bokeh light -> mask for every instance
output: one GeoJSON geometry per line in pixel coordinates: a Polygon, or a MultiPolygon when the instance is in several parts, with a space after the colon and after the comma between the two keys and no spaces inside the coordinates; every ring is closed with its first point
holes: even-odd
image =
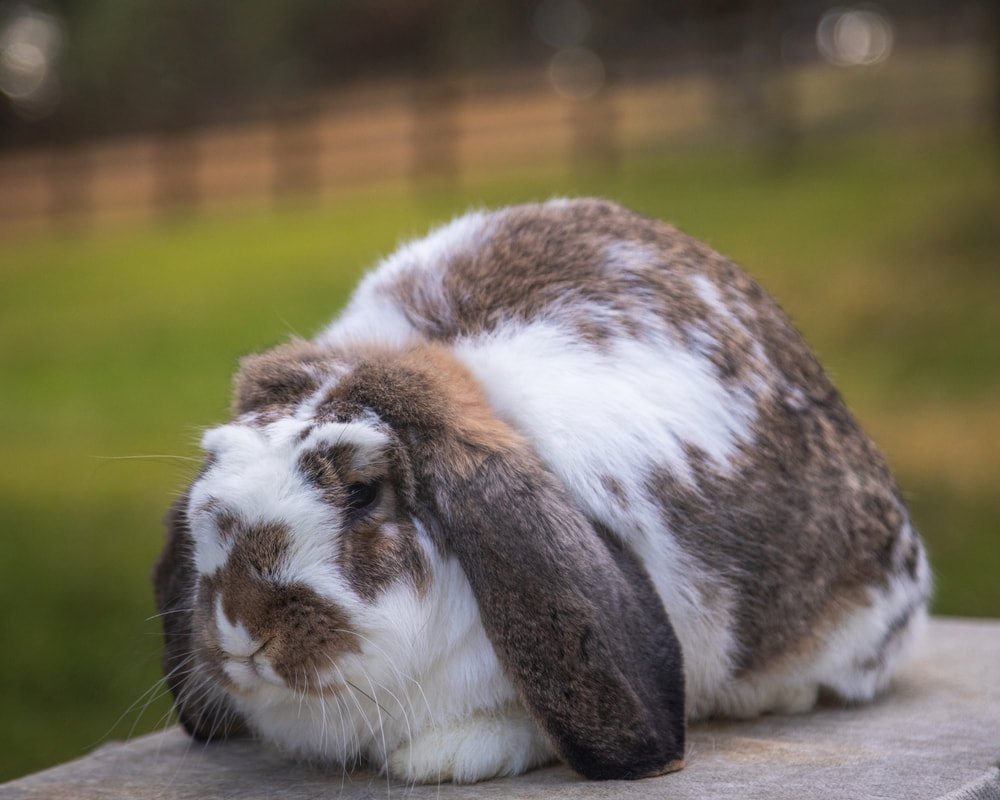
{"type": "Polygon", "coordinates": [[[559,95],[572,100],[586,100],[597,94],[604,84],[606,75],[603,62],[595,53],[585,48],[578,47],[559,50],[550,61],[548,71],[549,80],[553,88],[559,95]]]}
{"type": "Polygon", "coordinates": [[[56,66],[63,43],[62,27],[54,16],[22,6],[0,31],[0,91],[10,99],[16,112],[27,118],[39,118],[50,114],[58,106],[60,91],[56,66]]]}
{"type": "Polygon", "coordinates": [[[818,50],[827,61],[838,66],[868,66],[882,62],[891,55],[893,43],[893,26],[887,15],[876,7],[865,7],[855,8],[835,7],[824,13],[817,27],[816,36],[818,50]]]}

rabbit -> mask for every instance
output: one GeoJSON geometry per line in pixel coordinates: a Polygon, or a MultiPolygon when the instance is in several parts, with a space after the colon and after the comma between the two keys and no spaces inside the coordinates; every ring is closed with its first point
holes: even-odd
{"type": "Polygon", "coordinates": [[[400,249],[364,278],[342,314],[312,340],[296,339],[242,360],[235,382],[232,420],[203,434],[204,468],[167,515],[167,542],[153,573],[165,636],[164,669],[182,725],[199,740],[253,734],[302,759],[349,767],[363,762],[407,782],[471,782],[525,771],[557,759],[588,779],[639,779],[683,768],[687,720],[807,711],[822,693],[850,703],[869,701],[884,689],[923,629],[932,584],[927,555],[885,461],[851,415],[807,345],[774,300],[732,262],[670,226],[600,199],[560,200],[465,215],[400,249]]]}

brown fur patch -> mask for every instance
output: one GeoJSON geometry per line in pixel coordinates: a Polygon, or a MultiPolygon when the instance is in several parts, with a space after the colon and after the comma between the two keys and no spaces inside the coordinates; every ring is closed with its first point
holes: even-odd
{"type": "Polygon", "coordinates": [[[299,401],[318,388],[317,369],[330,360],[330,352],[310,342],[295,340],[261,354],[251,355],[243,358],[235,380],[232,408],[234,415],[239,415],[252,411],[268,416],[281,415],[291,405],[299,401]]]}
{"type": "Polygon", "coordinates": [[[363,520],[349,527],[341,538],[338,560],[353,589],[364,599],[371,602],[392,585],[404,579],[409,579],[421,594],[427,590],[430,578],[429,567],[417,541],[417,532],[409,522],[396,523],[390,533],[387,529],[387,522],[380,513],[375,518],[363,520]]]}
{"type": "MultiPolygon", "coordinates": [[[[237,518],[230,517],[230,536],[236,539],[222,572],[228,572],[234,575],[256,576],[260,578],[272,578],[280,568],[289,548],[290,534],[284,525],[272,522],[260,524],[248,525],[237,518]]],[[[228,602],[239,603],[239,591],[233,591],[233,598],[228,602]]],[[[230,587],[235,589],[235,583],[230,587]]]]}
{"type": "Polygon", "coordinates": [[[906,552],[902,562],[902,566],[911,580],[917,579],[917,569],[919,561],[920,545],[918,540],[914,535],[906,546],[906,552]]]}
{"type": "Polygon", "coordinates": [[[299,457],[298,469],[308,481],[322,490],[325,500],[334,507],[341,507],[346,501],[347,495],[346,488],[355,478],[354,461],[357,456],[357,446],[342,443],[336,445],[306,452],[299,457]]]}
{"type": "Polygon", "coordinates": [[[524,439],[511,428],[499,420],[492,411],[479,384],[468,371],[445,347],[434,345],[413,347],[405,352],[401,361],[402,365],[416,374],[422,373],[431,377],[433,401],[440,403],[436,412],[466,446],[495,452],[520,449],[526,445],[524,439]]]}
{"type": "Polygon", "coordinates": [[[347,653],[360,651],[361,643],[346,613],[302,584],[273,584],[244,574],[230,573],[203,579],[198,605],[209,651],[223,655],[216,644],[212,612],[220,592],[224,610],[229,620],[243,624],[254,639],[264,645],[268,660],[277,673],[296,691],[316,690],[316,671],[324,672],[335,659],[347,653]]]}
{"type": "Polygon", "coordinates": [[[224,544],[235,540],[239,531],[239,517],[228,510],[218,507],[210,510],[220,539],[224,544]]]}
{"type": "Polygon", "coordinates": [[[455,469],[467,474],[489,454],[523,447],[523,438],[493,414],[478,383],[446,348],[429,343],[400,351],[373,350],[361,355],[348,373],[338,383],[318,409],[318,415],[338,419],[351,419],[369,409],[407,440],[403,443],[412,451],[433,448],[449,451],[455,469]]]}
{"type": "Polygon", "coordinates": [[[793,408],[779,400],[761,403],[753,444],[743,447],[730,475],[720,475],[696,449],[687,451],[697,478],[697,489],[680,483],[668,469],[651,468],[646,489],[659,506],[672,533],[713,575],[721,576],[736,589],[736,633],[741,652],[736,665],[743,674],[775,665],[780,659],[805,657],[848,612],[866,601],[867,588],[885,586],[892,574],[904,519],[899,493],[881,458],[830,386],[824,400],[793,408]]]}
{"type": "Polygon", "coordinates": [[[606,475],[601,478],[601,484],[610,495],[615,498],[616,502],[621,506],[627,508],[628,504],[628,498],[626,490],[621,481],[617,478],[609,475],[606,475]]]}

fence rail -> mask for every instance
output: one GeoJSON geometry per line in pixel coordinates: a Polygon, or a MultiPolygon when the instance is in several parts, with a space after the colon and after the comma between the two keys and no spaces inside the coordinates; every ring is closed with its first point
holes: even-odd
{"type": "MultiPolygon", "coordinates": [[[[55,149],[14,152],[0,157],[0,230],[40,230],[66,224],[99,224],[231,206],[263,206],[290,196],[325,198],[362,186],[462,179],[485,171],[545,165],[568,168],[597,160],[612,164],[666,147],[767,137],[767,126],[760,123],[759,95],[743,96],[740,88],[709,74],[629,79],[624,68],[610,74],[623,75],[588,100],[569,100],[554,93],[543,73],[526,73],[504,79],[410,82],[325,94],[273,109],[254,122],[55,149]]],[[[981,51],[968,47],[901,53],[875,68],[852,70],[815,64],[774,75],[784,106],[779,110],[797,136],[877,126],[949,125],[985,119],[989,108],[989,66],[981,51]]]]}

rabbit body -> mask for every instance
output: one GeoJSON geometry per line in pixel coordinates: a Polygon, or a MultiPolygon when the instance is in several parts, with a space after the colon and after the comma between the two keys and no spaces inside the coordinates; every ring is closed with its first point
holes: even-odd
{"type": "MultiPolygon", "coordinates": [[[[923,627],[930,588],[928,560],[885,462],[850,414],[812,353],[772,298],[730,261],[671,227],[604,201],[559,201],[466,215],[396,252],[364,279],[345,311],[300,353],[278,355],[307,364],[313,378],[326,354],[381,353],[375,361],[397,375],[396,354],[423,376],[420,383],[451,382],[484,404],[465,439],[509,438],[533,465],[527,489],[505,493],[508,505],[535,490],[566,503],[567,528],[586,530],[560,546],[566,554],[597,529],[605,542],[584,561],[624,565],[612,607],[626,608],[629,585],[667,618],[628,630],[632,639],[671,625],[683,659],[669,667],[689,719],[807,710],[824,689],[849,702],[870,700],[884,688],[923,627]]],[[[229,664],[227,701],[236,720],[301,756],[344,761],[362,755],[407,780],[469,780],[521,771],[560,755],[586,774],[558,733],[567,726],[538,712],[531,688],[539,668],[520,664],[519,622],[493,623],[503,604],[478,569],[476,531],[489,525],[464,510],[438,535],[434,515],[381,523],[396,532],[400,580],[372,551],[356,555],[355,572],[314,578],[325,597],[336,597],[343,621],[326,611],[324,628],[357,630],[334,667],[352,688],[347,696],[288,692],[279,675],[257,686],[229,664]]],[[[275,478],[315,445],[317,412],[334,385],[361,381],[351,355],[302,392],[257,403],[252,375],[238,395],[236,421],[205,436],[211,466],[192,488],[177,548],[199,576],[223,574],[249,532],[227,545],[217,503],[240,510],[241,519],[282,519],[296,543],[281,570],[299,580],[315,571],[323,512],[275,478]]],[[[356,390],[358,413],[338,411],[337,436],[378,447],[380,425],[424,403],[404,398],[399,409],[374,389],[356,390]]],[[[227,652],[257,652],[242,611],[216,598],[214,635],[227,652]]],[[[531,520],[498,523],[497,548],[510,547],[514,571],[531,520]]],[[[658,767],[628,768],[626,778],[670,771],[681,761],[663,756],[658,767]]],[[[521,616],[548,600],[528,584],[521,616]]],[[[434,489],[442,516],[453,513],[444,489],[434,489]]],[[[557,534],[547,534],[539,552],[552,552],[557,534]]],[[[455,482],[478,493],[493,484],[455,482]]],[[[669,687],[650,690],[670,706],[669,687]]],[[[206,667],[204,685],[221,682],[206,667]]]]}
{"type": "Polygon", "coordinates": [[[674,229],[603,202],[551,201],[543,206],[465,216],[396,254],[365,280],[347,311],[319,337],[326,344],[369,338],[403,346],[414,339],[445,342],[479,381],[497,415],[527,436],[582,509],[635,547],[654,582],[683,645],[689,715],[751,716],[764,711],[809,708],[822,685],[851,700],[869,700],[885,683],[921,620],[930,587],[925,553],[883,459],[849,414],[815,358],[775,302],[734,264],[674,229]]]}

